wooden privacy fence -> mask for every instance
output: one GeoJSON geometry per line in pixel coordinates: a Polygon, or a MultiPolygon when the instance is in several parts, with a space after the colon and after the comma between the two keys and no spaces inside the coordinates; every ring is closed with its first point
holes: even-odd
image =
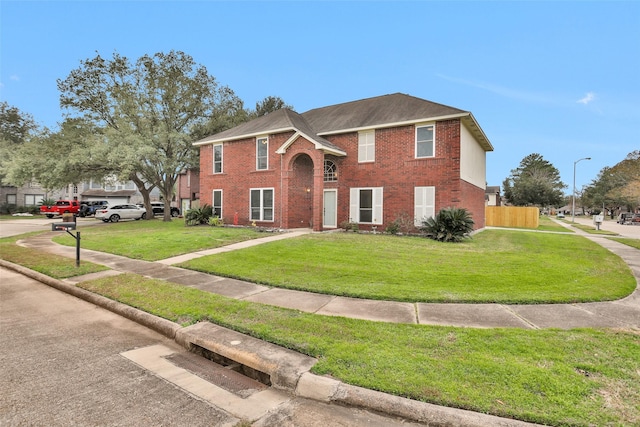
{"type": "Polygon", "coordinates": [[[485,206],[485,216],[486,226],[508,227],[531,228],[537,228],[539,225],[539,208],[535,207],[496,206],[485,206]]]}

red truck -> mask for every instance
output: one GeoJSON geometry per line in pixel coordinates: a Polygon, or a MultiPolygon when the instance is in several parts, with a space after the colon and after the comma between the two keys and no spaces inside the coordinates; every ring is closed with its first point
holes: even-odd
{"type": "Polygon", "coordinates": [[[80,206],[80,202],[73,200],[58,200],[52,205],[42,205],[40,208],[40,213],[46,215],[47,218],[51,218],[67,213],[71,213],[75,215],[79,214],[80,206]]]}

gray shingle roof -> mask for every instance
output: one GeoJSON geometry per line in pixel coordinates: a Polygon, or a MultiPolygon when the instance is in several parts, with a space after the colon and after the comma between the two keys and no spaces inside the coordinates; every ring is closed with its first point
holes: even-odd
{"type": "Polygon", "coordinates": [[[313,139],[315,143],[332,151],[343,151],[321,136],[368,128],[370,129],[452,117],[459,117],[479,141],[485,150],[492,151],[493,148],[470,112],[425,100],[401,93],[396,93],[314,109],[301,114],[285,109],[278,110],[233,128],[197,141],[196,145],[233,140],[290,130],[298,131],[313,139]]]}
{"type": "Polygon", "coordinates": [[[402,123],[461,114],[465,111],[399,93],[365,99],[311,110],[302,114],[307,121],[319,134],[328,133],[338,133],[342,131],[363,128],[368,128],[397,123],[402,123]]]}

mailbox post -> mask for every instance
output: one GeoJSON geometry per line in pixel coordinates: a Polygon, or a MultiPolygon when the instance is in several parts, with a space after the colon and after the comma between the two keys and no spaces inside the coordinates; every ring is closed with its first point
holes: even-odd
{"type": "Polygon", "coordinates": [[[76,230],[76,222],[61,222],[59,223],[51,223],[52,231],[66,231],[70,235],[76,240],[76,267],[80,267],[80,241],[81,239],[79,231],[76,231],[76,234],[71,233],[70,230],[76,230]]]}
{"type": "Polygon", "coordinates": [[[594,215],[593,218],[593,220],[597,230],[600,230],[600,226],[603,222],[604,220],[604,216],[602,215],[594,215]]]}

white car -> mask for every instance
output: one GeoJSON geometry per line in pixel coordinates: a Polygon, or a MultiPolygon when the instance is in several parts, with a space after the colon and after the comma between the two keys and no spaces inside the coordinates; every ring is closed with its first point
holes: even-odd
{"type": "Polygon", "coordinates": [[[100,219],[104,222],[117,222],[121,219],[129,219],[140,220],[144,215],[146,211],[132,204],[121,204],[119,205],[109,206],[105,208],[98,209],[95,214],[95,219],[100,219]]]}

